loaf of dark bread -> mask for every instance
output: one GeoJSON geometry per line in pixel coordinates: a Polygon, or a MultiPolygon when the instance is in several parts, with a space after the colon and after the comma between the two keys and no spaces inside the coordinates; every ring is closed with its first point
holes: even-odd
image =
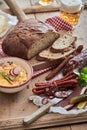
{"type": "Polygon", "coordinates": [[[50,46],[59,36],[60,35],[51,28],[51,27],[44,23],[40,21],[34,19],[30,19],[19,23],[7,36],[4,40],[2,44],[2,48],[3,50],[7,55],[14,56],[26,59],[30,59],[40,52],[41,51],[46,48],[50,46]]]}

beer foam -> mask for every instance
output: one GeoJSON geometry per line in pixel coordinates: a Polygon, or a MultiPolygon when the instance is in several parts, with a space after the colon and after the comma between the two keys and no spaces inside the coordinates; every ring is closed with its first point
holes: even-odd
{"type": "Polygon", "coordinates": [[[80,0],[61,0],[61,6],[60,10],[64,11],[68,13],[76,13],[80,11],[82,7],[82,1],[80,0]]]}

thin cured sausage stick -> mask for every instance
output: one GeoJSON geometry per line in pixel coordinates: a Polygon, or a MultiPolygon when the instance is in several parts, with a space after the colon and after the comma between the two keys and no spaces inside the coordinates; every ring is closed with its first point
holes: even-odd
{"type": "Polygon", "coordinates": [[[53,85],[53,82],[57,83],[55,82],[59,83],[72,79],[76,79],[77,76],[73,73],[71,71],[70,75],[68,74],[62,78],[51,82],[38,83],[35,83],[35,86],[38,87],[43,86],[47,86],[47,87],[51,85],[52,83],[53,85]]]}
{"type": "Polygon", "coordinates": [[[51,86],[45,86],[35,87],[33,90],[34,93],[38,92],[36,93],[40,92],[38,93],[43,92],[44,92],[44,89],[54,86],[53,87],[59,88],[63,87],[64,88],[75,87],[76,86],[78,81],[74,79],[71,80],[63,81],[63,82],[56,84],[58,83],[54,82],[51,84],[49,85],[51,86]]]}
{"type": "MultiPolygon", "coordinates": [[[[48,82],[36,83],[35,84],[36,87],[42,86],[46,86],[47,84],[47,86],[54,81],[50,82],[52,81],[48,82]]],[[[72,74],[72,72],[70,72],[70,73],[65,75],[63,78],[59,79],[58,80],[58,81],[63,80],[68,77],[70,77],[68,76],[72,74]]],[[[56,79],[55,81],[57,81],[56,79]]]]}
{"type": "Polygon", "coordinates": [[[65,75],[61,78],[61,79],[65,78],[64,79],[72,75],[77,75],[73,73],[75,72],[71,71],[65,75]]]}
{"type": "MultiPolygon", "coordinates": [[[[79,82],[75,79],[73,79],[69,80],[60,82],[56,82],[57,87],[59,85],[63,85],[67,84],[70,85],[71,83],[75,84],[73,83],[77,83],[79,82]]],[[[55,82],[52,83],[55,85],[55,82]]]]}
{"type": "Polygon", "coordinates": [[[72,79],[76,79],[77,76],[74,74],[73,73],[72,75],[62,78],[58,80],[54,80],[59,83],[60,82],[66,81],[72,79]]]}
{"type": "Polygon", "coordinates": [[[32,90],[33,93],[38,94],[43,94],[44,93],[44,89],[40,90],[37,91],[34,87],[32,90]]]}
{"type": "Polygon", "coordinates": [[[73,88],[77,86],[78,82],[76,74],[75,74],[72,72],[74,71],[70,72],[63,77],[63,78],[56,80],[55,80],[51,82],[47,82],[37,83],[35,84],[35,88],[32,89],[32,92],[39,95],[40,94],[44,94],[46,88],[50,88],[53,87],[57,89],[63,88],[67,89],[65,88],[71,88],[72,87],[73,88]]]}
{"type": "MultiPolygon", "coordinates": [[[[36,94],[44,94],[45,93],[45,89],[47,88],[51,88],[52,86],[47,86],[49,87],[45,86],[47,87],[42,87],[37,88],[37,87],[32,89],[32,92],[36,94]]],[[[64,89],[71,88],[75,88],[77,85],[77,83],[72,83],[70,84],[65,84],[57,86],[54,86],[56,88],[60,88],[58,89],[63,88],[63,89],[66,88],[64,89]]]]}
{"type": "Polygon", "coordinates": [[[70,57],[65,58],[62,62],[63,63],[60,63],[56,69],[51,72],[46,76],[46,80],[49,80],[56,76],[58,73],[64,66],[69,60],[69,59],[73,57],[68,56],[70,57]]]}
{"type": "Polygon", "coordinates": [[[76,80],[76,76],[72,75],[72,76],[65,78],[67,79],[56,80],[51,82],[41,83],[36,83],[35,86],[38,87],[43,87],[41,86],[46,87],[54,85],[54,83],[57,84],[61,84],[65,82],[66,80],[66,82],[70,80],[76,80]]]}
{"type": "Polygon", "coordinates": [[[72,79],[76,79],[78,77],[74,74],[70,75],[70,76],[63,79],[60,80],[62,81],[63,80],[64,81],[72,79]]]}
{"type": "Polygon", "coordinates": [[[48,86],[52,83],[50,82],[45,82],[47,83],[43,82],[45,83],[35,83],[35,86],[38,87],[44,86],[48,86]]]}
{"type": "Polygon", "coordinates": [[[74,87],[74,85],[77,85],[77,82],[67,82],[62,84],[56,85],[45,86],[43,87],[44,86],[40,87],[35,87],[34,89],[35,91],[44,90],[45,88],[49,88],[53,86],[53,87],[60,88],[62,87],[65,88],[63,87],[68,88],[66,87],[70,88],[68,87],[74,87]]]}

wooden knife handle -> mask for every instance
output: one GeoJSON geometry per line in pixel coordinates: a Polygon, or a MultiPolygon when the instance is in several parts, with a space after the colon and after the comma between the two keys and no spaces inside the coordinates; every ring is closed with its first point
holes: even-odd
{"type": "Polygon", "coordinates": [[[41,116],[47,112],[51,106],[55,105],[55,103],[54,102],[50,102],[48,103],[37,110],[37,111],[32,114],[28,116],[24,117],[23,123],[25,124],[23,125],[27,125],[35,121],[36,120],[41,116]]]}
{"type": "Polygon", "coordinates": [[[18,5],[15,0],[4,0],[10,8],[13,13],[17,16],[20,21],[22,21],[26,19],[28,19],[28,18],[23,11],[18,5]]]}

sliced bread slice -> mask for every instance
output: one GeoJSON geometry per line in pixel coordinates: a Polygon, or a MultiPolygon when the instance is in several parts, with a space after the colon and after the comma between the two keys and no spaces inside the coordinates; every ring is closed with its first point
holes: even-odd
{"type": "Polygon", "coordinates": [[[38,60],[52,60],[50,61],[55,60],[60,60],[66,57],[67,56],[68,56],[76,51],[76,48],[72,46],[68,48],[70,49],[69,50],[62,53],[63,52],[53,53],[50,49],[49,47],[48,49],[41,51],[43,52],[40,52],[38,56],[38,60]]]}
{"type": "Polygon", "coordinates": [[[74,36],[73,36],[71,32],[69,32],[61,36],[52,44],[51,51],[57,53],[55,52],[63,51],[67,51],[70,46],[74,44],[77,38],[74,36]]]}

